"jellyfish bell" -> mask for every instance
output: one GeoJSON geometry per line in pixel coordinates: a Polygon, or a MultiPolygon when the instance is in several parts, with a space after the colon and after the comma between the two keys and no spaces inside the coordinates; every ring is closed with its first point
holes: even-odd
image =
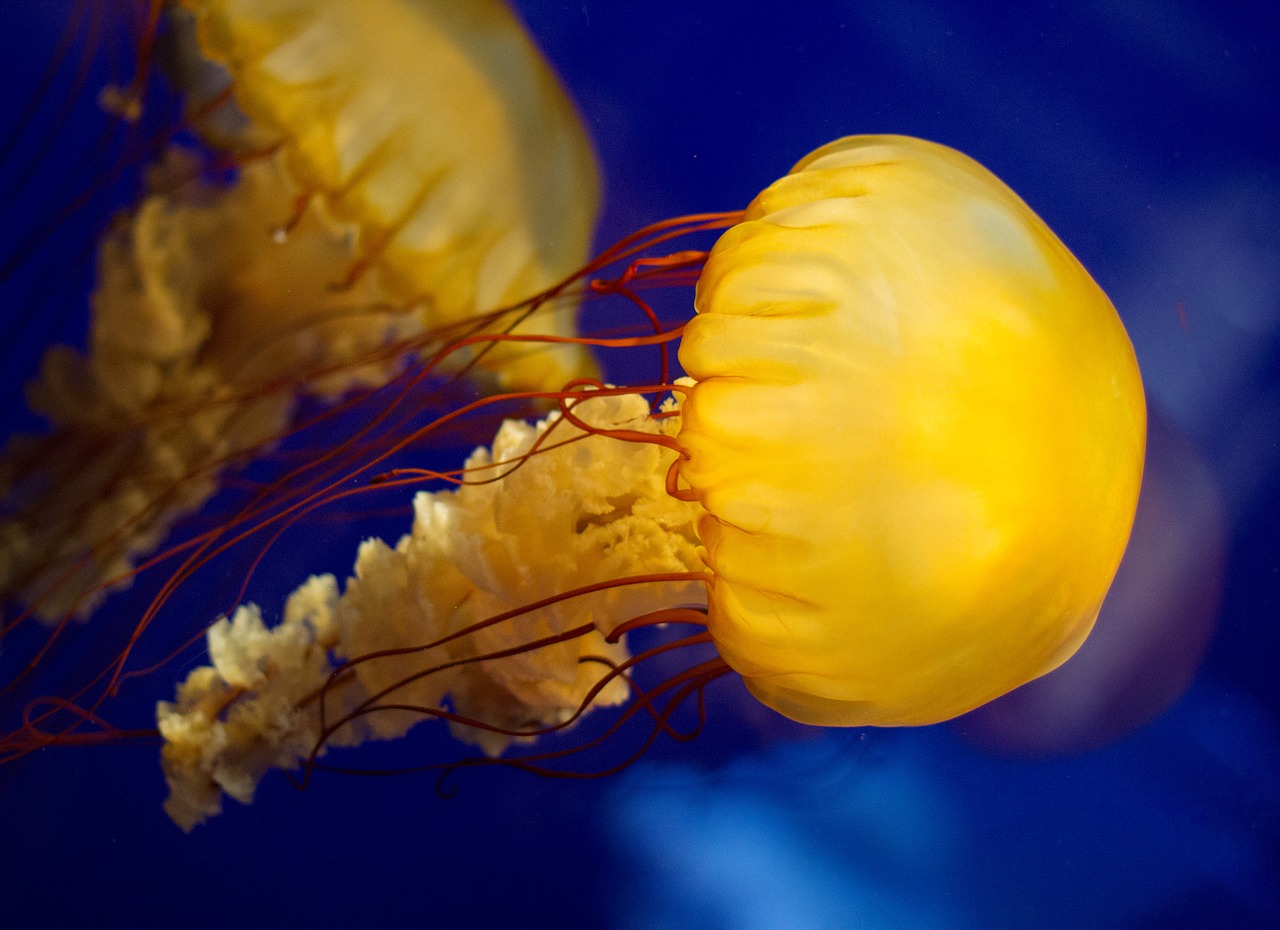
{"type": "Polygon", "coordinates": [[[1146,414],[1140,377],[1129,339],[1107,297],[1045,224],[1004,184],[970,158],[942,146],[901,136],[843,138],[814,152],[752,202],[744,220],[717,242],[698,283],[698,316],[686,326],[679,357],[696,384],[682,408],[680,473],[706,510],[698,528],[711,572],[709,626],[721,654],[763,702],[800,721],[828,725],[915,725],[954,717],[1058,666],[1087,636],[1126,546],[1142,471],[1146,414]]]}
{"type": "MultiPolygon", "coordinates": [[[[568,337],[577,344],[647,347],[676,341],[689,378],[623,386],[577,381],[542,395],[559,408],[536,424],[511,420],[459,470],[385,469],[380,450],[423,439],[440,426],[508,401],[486,397],[425,423],[402,421],[410,435],[372,442],[373,459],[314,483],[276,485],[288,506],[235,522],[232,534],[266,533],[255,567],[288,525],[328,503],[428,484],[414,499],[412,529],[394,545],[366,540],[351,579],[317,574],[293,592],[278,624],[249,602],[208,628],[208,657],[157,710],[171,816],[186,828],[219,811],[223,793],[247,802],[269,768],[314,770],[328,748],[401,736],[420,720],[441,719],[485,756],[461,761],[566,772],[577,753],[611,741],[627,721],[647,721],[648,736],[618,765],[636,757],[661,733],[687,737],[672,718],[712,682],[733,670],[764,705],[803,723],[840,726],[925,724],[957,715],[1051,669],[1085,638],[1125,546],[1140,480],[1145,418],[1141,384],[1130,344],[1110,303],[1062,244],[1008,188],[969,158],[942,146],[905,137],[868,136],[842,139],[813,153],[741,212],[660,224],[605,251],[585,274],[618,260],[624,273],[594,282],[588,316],[612,293],[643,306],[645,289],[697,279],[696,316],[682,327],[634,337],[568,337]],[[512,751],[511,746],[566,732],[596,706],[624,705],[601,735],[512,751]],[[712,249],[634,259],[639,249],[669,247],[686,233],[728,227],[712,249]],[[688,632],[631,652],[634,631],[663,626],[688,632]],[[645,668],[678,655],[688,664],[654,684],[644,680],[645,668]]],[[[28,717],[11,748],[111,738],[104,715],[156,613],[193,574],[179,570],[104,680],[28,717]]],[[[475,333],[457,346],[532,340],[527,334],[475,333]]]]}
{"type": "MultiPolygon", "coordinates": [[[[294,428],[300,397],[328,402],[387,383],[412,355],[430,355],[465,333],[493,329],[557,337],[575,332],[575,303],[568,299],[528,302],[585,263],[600,192],[594,154],[574,106],[524,28],[501,0],[462,4],[416,0],[231,3],[191,1],[161,16],[161,2],[89,5],[88,16],[123,12],[135,33],[136,74],[104,92],[104,103],[133,126],[148,109],[151,61],[166,58],[187,106],[186,148],[153,146],[142,197],[114,221],[99,245],[87,349],[50,348],[28,393],[32,409],[53,426],[49,435],[16,439],[0,462],[0,594],[49,623],[92,613],[110,589],[129,584],[134,566],[162,542],[177,518],[197,511],[220,487],[228,470],[267,452],[294,428]]],[[[448,353],[452,366],[484,389],[551,388],[596,370],[583,345],[490,343],[481,351],[448,353]]]]}
{"type": "MultiPolygon", "coordinates": [[[[181,0],[194,17],[201,55],[225,69],[235,102],[255,128],[276,140],[285,169],[300,194],[316,199],[328,215],[354,229],[357,266],[373,265],[391,300],[403,303],[428,302],[433,322],[456,322],[526,298],[551,286],[583,264],[598,207],[599,180],[591,143],[563,86],[508,6],[498,0],[461,4],[445,0],[375,0],[354,4],[340,0],[318,0],[303,7],[292,0],[181,0]]],[[[498,346],[487,363],[507,385],[553,387],[593,371],[588,353],[572,344],[510,358],[498,346]]],[[[573,333],[572,315],[523,321],[515,331],[560,335],[573,333]]]]}

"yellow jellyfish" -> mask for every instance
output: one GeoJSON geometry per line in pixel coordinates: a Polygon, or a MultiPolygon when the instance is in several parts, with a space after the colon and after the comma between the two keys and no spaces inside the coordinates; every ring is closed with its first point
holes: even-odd
{"type": "Polygon", "coordinates": [[[967,157],[939,145],[895,137],[846,138],[819,149],[761,195],[716,246],[699,281],[699,316],[686,328],[679,357],[697,384],[683,407],[681,474],[707,512],[697,525],[710,571],[708,624],[720,653],[762,702],[797,720],[824,725],[915,725],[954,717],[1060,665],[1087,636],[1122,555],[1135,511],[1145,446],[1145,403],[1132,345],[1107,297],[1046,225],[1005,184],[967,157]]]}
{"type": "MultiPolygon", "coordinates": [[[[997,178],[968,157],[938,144],[894,135],[843,138],[814,152],[752,202],[709,251],[638,260],[596,290],[636,296],[644,281],[670,283],[699,267],[695,318],[679,331],[632,341],[650,344],[678,337],[687,379],[646,386],[571,385],[552,395],[561,407],[537,424],[511,420],[457,472],[361,471],[378,487],[443,479],[457,486],[417,494],[412,530],[394,546],[370,539],[361,546],[352,579],[313,576],[288,598],[280,624],[268,625],[260,608],[248,603],[208,629],[209,665],[194,670],[156,711],[172,818],[186,829],[219,811],[223,793],[247,802],[269,768],[312,767],[325,748],[402,735],[420,719],[442,719],[493,761],[541,770],[572,756],[575,745],[503,756],[509,745],[566,730],[593,707],[628,702],[605,736],[629,718],[652,721],[652,735],[672,731],[672,711],[731,669],[765,705],[799,721],[822,725],[920,725],[951,718],[1054,668],[1086,637],[1119,562],[1134,514],[1143,460],[1146,406],[1130,341],[1106,296],[1045,224],[997,178]],[[716,651],[651,687],[636,675],[648,662],[710,646],[716,651]],[[630,654],[625,639],[640,626],[693,625],[694,632],[630,654]]],[[[29,727],[9,747],[112,739],[100,699],[85,690],[38,706],[62,731],[29,727]]],[[[341,481],[327,495],[336,502],[359,492],[341,481]]],[[[671,226],[658,226],[653,241],[668,242],[671,226]]]]}
{"type": "MultiPolygon", "coordinates": [[[[374,266],[390,301],[403,305],[427,302],[432,324],[457,323],[535,295],[583,265],[597,210],[599,181],[592,148],[575,109],[556,76],[505,3],[495,0],[461,4],[447,0],[310,0],[182,0],[194,16],[202,55],[226,69],[236,102],[259,132],[278,144],[283,166],[295,189],[353,232],[356,267],[374,266]]],[[[491,361],[507,384],[553,388],[592,369],[582,349],[568,347],[491,361]]],[[[573,333],[572,314],[516,324],[515,331],[560,335],[573,333]]]]}
{"type": "MultiPolygon", "coordinates": [[[[299,395],[334,402],[353,390],[386,384],[413,354],[431,354],[460,335],[488,328],[552,336],[575,332],[575,306],[568,299],[518,307],[584,265],[600,193],[593,152],[573,105],[523,27],[501,0],[386,0],[236,3],[191,1],[168,30],[193,125],[240,173],[230,185],[202,179],[200,159],[188,150],[172,149],[151,169],[143,201],[117,221],[101,243],[87,353],[60,346],[48,352],[28,393],[31,406],[54,426],[52,434],[13,441],[0,463],[0,592],[50,623],[91,613],[111,587],[128,584],[135,563],[161,543],[176,519],[197,511],[216,492],[227,468],[269,448],[290,429],[299,395]]],[[[595,370],[584,346],[510,344],[451,359],[501,387],[550,389],[595,370]]],[[[107,95],[116,110],[136,116],[136,88],[107,95]]]]}

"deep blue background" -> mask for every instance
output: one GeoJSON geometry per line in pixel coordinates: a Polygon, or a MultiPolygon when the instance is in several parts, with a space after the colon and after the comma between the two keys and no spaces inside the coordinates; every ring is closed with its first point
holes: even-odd
{"type": "MultiPolygon", "coordinates": [[[[1135,341],[1152,405],[1193,443],[1217,481],[1228,521],[1228,562],[1220,622],[1205,663],[1185,697],[1153,724],[1102,750],[1031,762],[972,747],[960,725],[909,731],[823,732],[778,725],[731,682],[716,692],[709,734],[689,747],[663,747],[619,777],[595,782],[546,781],[508,771],[466,778],[453,800],[437,799],[431,779],[321,777],[305,795],[270,777],[252,808],[237,807],[186,837],[162,815],[159,767],[149,748],[49,751],[0,772],[0,927],[440,926],[689,928],[876,927],[1280,927],[1280,753],[1276,716],[1280,706],[1280,247],[1280,47],[1275,4],[1168,3],[1052,5],[891,2],[520,2],[517,6],[579,100],[607,175],[601,243],[656,219],[685,212],[738,208],[814,146],[850,132],[904,132],[951,144],[988,165],[1044,217],[1113,297],[1135,341]]],[[[4,287],[6,429],[26,423],[16,393],[40,347],[53,338],[83,339],[88,247],[65,241],[60,263],[25,263],[4,287]]],[[[11,125],[56,40],[64,3],[0,5],[4,125],[11,125]]],[[[88,143],[64,135],[39,157],[44,168],[5,192],[5,251],[25,243],[88,143]]],[[[72,126],[97,127],[91,76],[71,115],[72,126]]],[[[74,218],[90,243],[92,210],[74,218]]],[[[287,585],[311,565],[281,572],[287,585]]]]}

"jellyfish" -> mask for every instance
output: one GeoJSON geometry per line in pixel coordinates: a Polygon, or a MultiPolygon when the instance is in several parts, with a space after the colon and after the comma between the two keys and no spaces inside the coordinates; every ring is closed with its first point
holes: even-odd
{"type": "MultiPolygon", "coordinates": [[[[166,147],[148,169],[141,201],[115,219],[99,246],[88,350],[55,347],[47,352],[27,393],[30,406],[53,427],[49,435],[17,437],[0,460],[0,592],[48,623],[90,614],[110,590],[129,584],[135,565],[162,544],[177,519],[200,510],[237,465],[261,455],[292,429],[301,396],[332,405],[353,392],[383,386],[415,355],[430,354],[462,333],[489,328],[556,336],[574,332],[574,306],[567,301],[520,305],[584,264],[600,193],[593,151],[572,102],[523,27],[501,0],[460,4],[439,0],[318,0],[311,3],[189,2],[160,18],[161,3],[146,4],[138,47],[139,77],[102,95],[108,108],[137,120],[146,93],[145,62],[164,56],[186,101],[187,144],[166,147]]],[[[450,361],[485,389],[550,388],[595,371],[587,349],[570,344],[521,347],[511,342],[450,361]]]]}
{"type": "MultiPolygon", "coordinates": [[[[186,829],[219,812],[224,794],[247,803],[268,770],[317,769],[328,750],[402,735],[420,721],[438,719],[482,754],[444,765],[494,764],[565,773],[578,753],[610,741],[629,720],[648,722],[633,760],[661,733],[683,737],[672,716],[723,674],[737,674],[760,703],[800,723],[823,726],[920,726],[953,718],[1059,666],[1086,638],[1121,559],[1136,507],[1145,440],[1145,402],[1132,346],[1108,298],[1051,230],[1000,180],[969,157],[939,144],[901,136],[849,136],[817,149],[738,213],[660,224],[602,255],[626,263],[621,275],[594,279],[592,292],[643,302],[644,289],[696,280],[693,319],[674,329],[625,338],[563,337],[580,344],[651,346],[676,342],[685,377],[621,387],[580,379],[548,394],[558,407],[536,423],[510,419],[457,470],[384,468],[381,453],[322,488],[305,482],[287,507],[230,526],[237,538],[273,521],[253,564],[273,549],[278,526],[326,504],[416,486],[411,529],[394,544],[365,539],[349,579],[314,574],[288,597],[278,624],[250,601],[207,628],[209,663],[192,671],[156,709],[170,816],[186,829]],[[709,252],[687,249],[632,258],[636,250],[715,228],[724,230],[709,252]],[[574,745],[571,731],[593,708],[622,705],[604,732],[574,745]],[[640,673],[672,656],[689,656],[686,666],[649,685],[640,673]],[[629,638],[652,627],[667,637],[632,654],[629,638]],[[544,749],[530,742],[568,732],[567,743],[544,749]]],[[[112,740],[119,734],[102,716],[146,623],[104,676],[108,686],[32,706],[9,747],[112,740]]],[[[503,400],[495,395],[410,427],[398,446],[503,400]]],[[[488,340],[521,344],[537,336],[485,333],[464,338],[462,352],[488,340]]]]}

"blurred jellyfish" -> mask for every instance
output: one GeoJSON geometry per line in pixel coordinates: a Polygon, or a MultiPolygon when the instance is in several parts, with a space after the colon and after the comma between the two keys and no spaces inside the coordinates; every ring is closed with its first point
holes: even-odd
{"type": "MultiPolygon", "coordinates": [[[[290,522],[325,504],[436,480],[457,485],[416,495],[412,529],[393,547],[375,539],[361,544],[353,578],[314,575],[289,597],[278,625],[250,602],[208,628],[209,665],[194,670],[156,711],[172,818],[187,829],[219,810],[223,792],[245,802],[269,768],[313,767],[326,748],[401,735],[420,719],[441,719],[492,762],[557,772],[637,718],[650,723],[625,765],[662,733],[687,737],[672,715],[731,669],[764,705],[803,723],[846,726],[926,724],[955,717],[1060,665],[1087,636],[1128,540],[1142,469],[1146,410],[1131,343],[1107,298],[1050,230],[998,179],[964,155],[936,144],[893,135],[844,138],[812,153],[739,213],[662,223],[606,251],[587,274],[616,259],[631,264],[591,289],[642,303],[641,289],[697,279],[696,317],[682,327],[644,337],[572,341],[641,346],[679,341],[686,378],[617,388],[580,380],[548,394],[560,408],[536,424],[511,420],[458,471],[381,470],[384,454],[504,399],[480,400],[387,440],[364,434],[369,458],[322,487],[305,481],[305,468],[277,486],[286,505],[232,522],[228,534],[266,533],[256,565],[290,522]],[[510,746],[565,731],[593,707],[630,701],[601,735],[505,755],[510,746]],[[636,251],[696,230],[730,226],[712,250],[630,260],[636,251]],[[690,625],[693,630],[630,654],[626,639],[637,629],[690,625]],[[645,665],[678,652],[688,665],[652,686],[641,682],[645,665]]],[[[196,552],[172,578],[107,671],[69,696],[28,703],[24,726],[7,740],[13,756],[37,745],[89,743],[117,738],[102,714],[121,684],[161,666],[132,669],[130,655],[168,599],[204,558],[196,552]]],[[[475,334],[459,345],[535,342],[524,334],[475,334]]]]}
{"type": "Polygon", "coordinates": [[[1227,525],[1224,505],[1216,479],[1192,445],[1164,418],[1153,415],[1142,487],[1130,544],[1092,635],[1067,664],[981,708],[956,723],[965,736],[995,751],[1020,755],[1054,755],[1094,749],[1114,741],[1158,717],[1185,691],[1200,667],[1216,624],[1222,596],[1226,561],[1227,525]]]}
{"type": "MultiPolygon", "coordinates": [[[[565,90],[502,0],[389,0],[237,3],[191,1],[171,13],[160,49],[187,98],[187,119],[218,162],[239,169],[231,183],[205,178],[203,158],[192,149],[170,148],[151,169],[142,201],[115,221],[100,246],[87,352],[57,346],[46,354],[27,398],[53,431],[12,441],[0,464],[0,592],[47,621],[90,614],[111,587],[128,584],[134,564],[163,541],[176,518],[197,511],[216,491],[227,467],[272,446],[290,427],[299,395],[333,402],[354,389],[381,386],[402,368],[407,355],[430,353],[464,333],[490,328],[555,336],[574,332],[574,306],[564,302],[502,314],[583,265],[597,208],[599,182],[590,144],[565,90]]],[[[491,345],[486,352],[450,360],[499,386],[549,389],[595,370],[584,347],[491,345]]],[[[140,115],[142,77],[104,93],[104,103],[130,120],[140,115]]],[[[147,4],[138,47],[139,74],[154,51],[160,3],[147,4]]]]}

